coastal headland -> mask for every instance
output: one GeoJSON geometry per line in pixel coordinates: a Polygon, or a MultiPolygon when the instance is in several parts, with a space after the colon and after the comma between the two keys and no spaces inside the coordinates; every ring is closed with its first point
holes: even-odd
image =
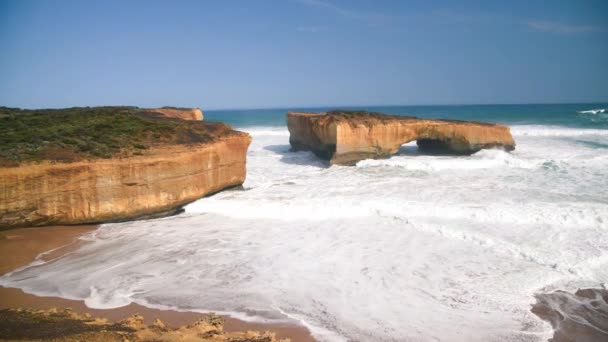
{"type": "Polygon", "coordinates": [[[24,110],[2,107],[0,113],[0,228],[111,222],[168,215],[179,211],[183,205],[209,194],[242,184],[246,176],[246,154],[251,138],[247,133],[236,131],[226,124],[200,121],[203,113],[198,109],[181,109],[175,108],[143,109],[135,107],[90,107],[53,110],[24,110]]]}

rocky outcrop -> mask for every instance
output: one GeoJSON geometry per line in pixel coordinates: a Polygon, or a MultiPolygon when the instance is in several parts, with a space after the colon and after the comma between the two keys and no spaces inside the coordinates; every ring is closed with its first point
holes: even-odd
{"type": "Polygon", "coordinates": [[[155,117],[160,117],[177,119],[188,120],[196,120],[200,121],[203,120],[203,112],[198,108],[187,108],[165,107],[160,108],[150,109],[143,109],[142,114],[143,114],[155,117]]]}
{"type": "Polygon", "coordinates": [[[324,113],[311,113],[291,112],[287,113],[287,123],[290,134],[290,143],[294,150],[310,150],[321,158],[329,160],[331,164],[351,165],[360,160],[374,158],[383,158],[397,153],[401,145],[416,140],[420,150],[432,153],[471,154],[485,148],[502,148],[509,151],[515,149],[515,143],[507,126],[486,123],[448,120],[434,120],[388,115],[378,113],[345,111],[335,111],[324,113]]]}
{"type": "MultiPolygon", "coordinates": [[[[25,163],[17,167],[0,168],[0,228],[62,224],[74,224],[118,221],[158,214],[165,214],[175,211],[185,204],[217,191],[244,183],[246,173],[246,152],[252,138],[246,133],[226,129],[209,141],[204,142],[153,146],[135,157],[85,160],[66,163],[46,161],[25,163]]],[[[224,126],[207,124],[210,129],[219,130],[224,126]]]]}
{"type": "Polygon", "coordinates": [[[553,328],[553,337],[548,340],[552,342],[568,342],[575,341],[579,342],[608,341],[608,290],[603,285],[602,288],[590,288],[578,289],[574,293],[561,290],[557,290],[550,292],[543,292],[535,294],[536,303],[532,304],[531,312],[544,320],[549,322],[553,328]]]}
{"type": "Polygon", "coordinates": [[[158,341],[171,342],[175,341],[204,342],[288,342],[290,339],[280,339],[270,332],[249,331],[237,332],[228,332],[224,330],[225,321],[223,317],[212,314],[203,315],[191,324],[175,328],[165,325],[160,319],[156,319],[152,325],[146,325],[144,317],[140,315],[133,315],[119,322],[111,322],[104,318],[94,317],[88,314],[79,314],[69,309],[59,310],[54,308],[49,310],[11,309],[0,310],[0,340],[19,341],[52,341],[59,342],[92,341],[158,341]]]}

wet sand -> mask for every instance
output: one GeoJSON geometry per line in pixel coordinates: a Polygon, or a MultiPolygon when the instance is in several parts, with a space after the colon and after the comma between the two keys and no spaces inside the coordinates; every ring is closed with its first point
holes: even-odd
{"type": "Polygon", "coordinates": [[[78,246],[78,237],[88,232],[95,230],[97,226],[93,225],[84,225],[80,226],[58,226],[35,228],[25,228],[2,231],[0,231],[0,274],[6,273],[18,268],[25,266],[31,262],[41,253],[59,248],[59,247],[66,246],[46,255],[45,260],[61,255],[70,249],[78,246]]]}
{"type": "MultiPolygon", "coordinates": [[[[41,258],[46,260],[57,257],[78,247],[82,242],[78,240],[79,236],[96,229],[96,226],[55,226],[51,227],[28,228],[0,231],[0,275],[30,264],[40,253],[52,251],[41,258]]],[[[146,324],[152,324],[157,317],[169,327],[177,327],[193,323],[197,318],[202,317],[200,313],[153,309],[134,304],[114,309],[90,309],[80,300],[70,300],[57,297],[44,297],[28,294],[19,289],[0,287],[0,309],[17,308],[47,309],[56,308],[71,308],[74,312],[82,314],[88,313],[93,316],[106,318],[112,321],[119,321],[137,313],[143,316],[146,324]]],[[[224,331],[231,332],[253,330],[274,332],[278,338],[289,338],[294,342],[304,342],[315,341],[308,330],[304,327],[293,324],[271,324],[247,322],[225,316],[224,331]]]]}

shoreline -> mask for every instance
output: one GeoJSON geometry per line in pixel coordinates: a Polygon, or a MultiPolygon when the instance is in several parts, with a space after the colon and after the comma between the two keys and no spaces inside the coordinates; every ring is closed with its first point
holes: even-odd
{"type": "MultiPolygon", "coordinates": [[[[98,228],[98,225],[85,225],[81,226],[58,226],[22,228],[0,231],[0,275],[16,270],[29,264],[39,256],[43,260],[49,260],[58,257],[75,249],[81,244],[79,237],[98,228]]],[[[169,327],[176,328],[186,325],[191,324],[203,315],[202,313],[155,309],[132,303],[123,307],[111,309],[93,309],[86,306],[83,300],[73,300],[56,297],[38,296],[26,293],[20,289],[0,286],[0,309],[10,309],[25,308],[42,310],[71,308],[75,313],[84,314],[89,314],[95,317],[105,318],[113,322],[117,322],[135,314],[143,315],[146,324],[151,324],[158,318],[169,327]]],[[[222,316],[225,320],[224,329],[227,333],[252,330],[274,332],[277,338],[288,338],[293,342],[309,342],[316,341],[307,328],[301,325],[288,323],[270,323],[248,322],[228,316],[222,316]]]]}

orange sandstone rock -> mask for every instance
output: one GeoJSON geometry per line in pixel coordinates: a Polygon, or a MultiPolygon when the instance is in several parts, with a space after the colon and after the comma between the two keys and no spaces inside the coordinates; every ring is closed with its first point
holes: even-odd
{"type": "Polygon", "coordinates": [[[189,144],[179,144],[152,146],[141,155],[123,158],[84,160],[67,163],[57,163],[49,161],[23,164],[16,167],[0,168],[0,229],[21,226],[35,226],[59,224],[73,224],[118,221],[174,212],[187,203],[226,188],[242,184],[246,175],[246,153],[252,138],[246,133],[229,130],[215,137],[212,141],[189,144]]]}
{"type": "Polygon", "coordinates": [[[331,164],[353,165],[360,160],[372,158],[384,158],[396,153],[402,144],[416,140],[419,147],[422,151],[461,154],[471,154],[485,148],[502,148],[511,152],[516,146],[507,126],[477,122],[449,120],[434,120],[388,115],[378,113],[343,111],[334,111],[325,113],[311,113],[289,112],[287,116],[287,123],[290,134],[290,143],[294,150],[311,150],[321,158],[330,160],[331,164]]]}
{"type": "Polygon", "coordinates": [[[189,120],[203,120],[203,112],[198,108],[185,108],[165,107],[160,108],[150,109],[143,109],[143,114],[158,117],[172,118],[176,119],[189,120]]]}
{"type": "Polygon", "coordinates": [[[143,317],[139,315],[134,315],[122,321],[113,323],[101,318],[94,318],[87,315],[81,315],[71,311],[71,309],[57,310],[4,309],[0,311],[0,340],[17,341],[45,341],[66,342],[89,341],[98,342],[123,341],[206,342],[287,342],[291,340],[277,338],[274,333],[266,331],[224,332],[224,319],[212,313],[203,315],[194,323],[176,328],[167,328],[159,319],[154,325],[146,326],[143,317]]]}

